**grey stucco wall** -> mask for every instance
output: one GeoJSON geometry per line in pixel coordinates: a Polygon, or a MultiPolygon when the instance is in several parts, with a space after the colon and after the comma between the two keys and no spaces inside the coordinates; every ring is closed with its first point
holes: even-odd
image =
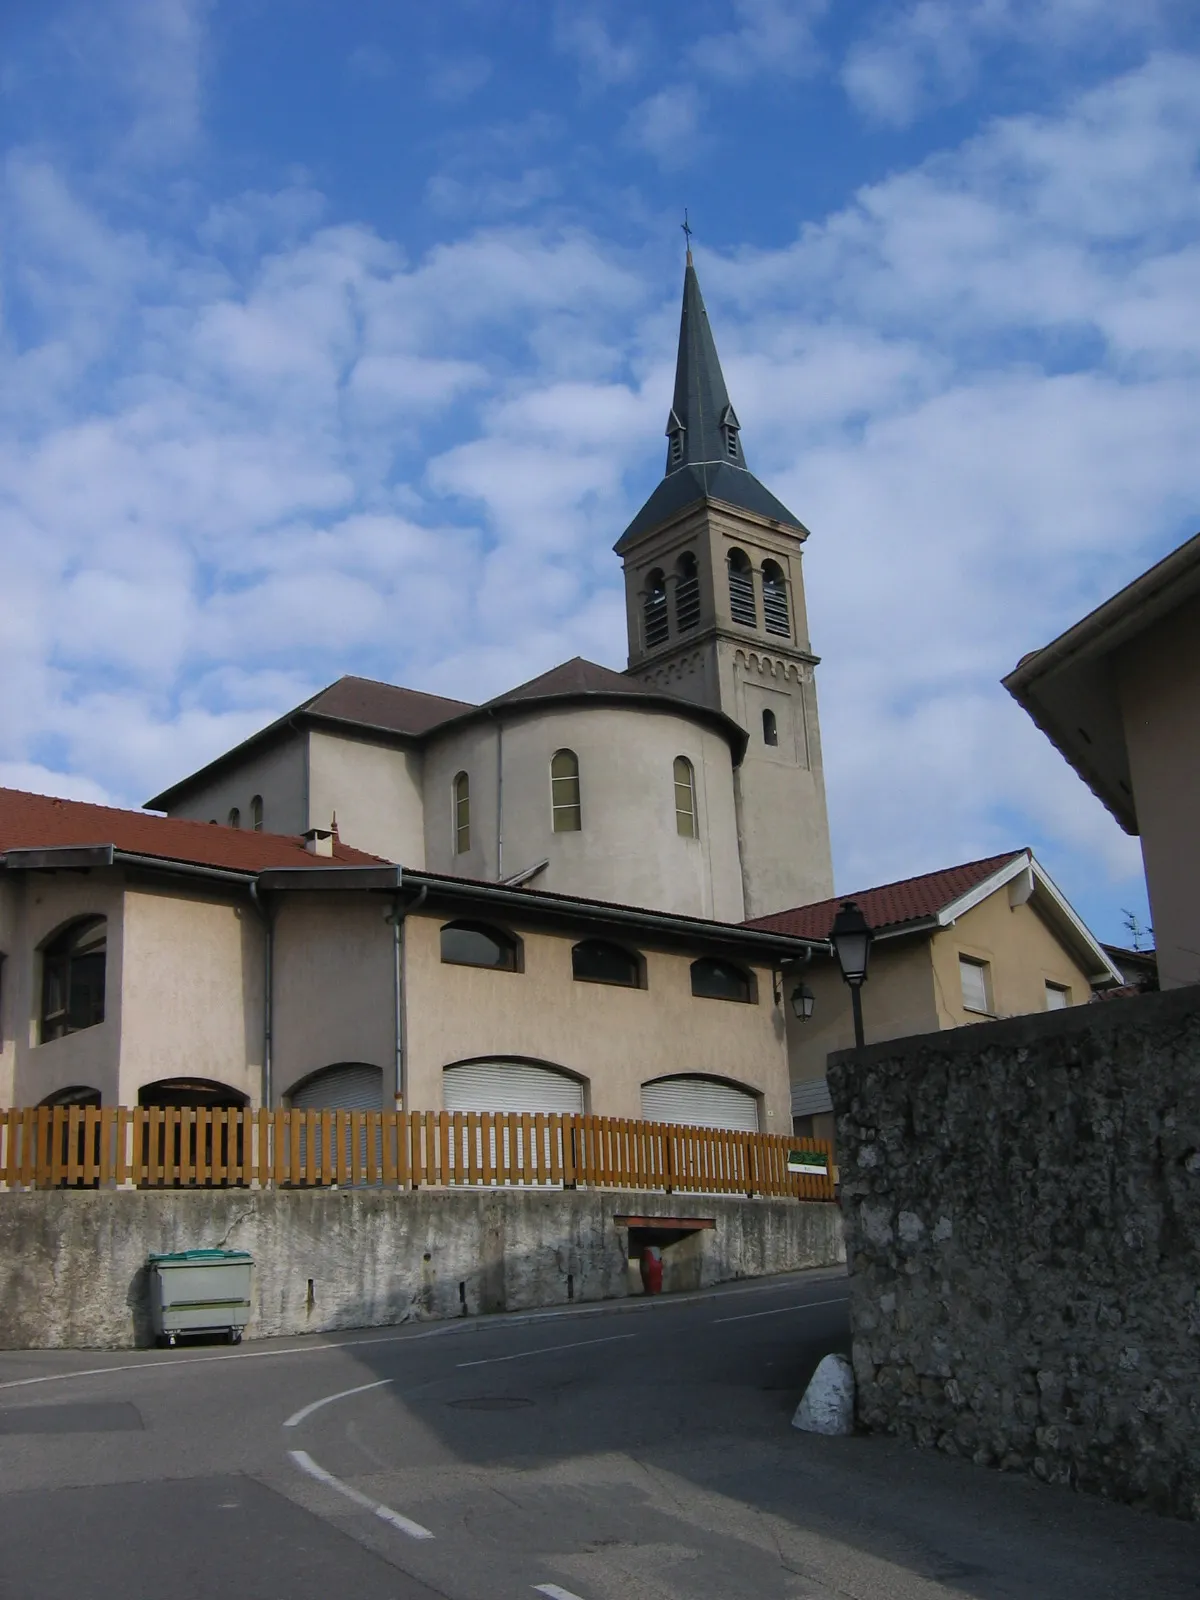
{"type": "Polygon", "coordinates": [[[836,1112],[860,1423],[946,1451],[1186,1516],[1200,1516],[1200,989],[1192,988],[899,1041],[830,1057],[829,1081],[836,1112]]]}
{"type": "Polygon", "coordinates": [[[244,1248],[255,1257],[249,1338],[372,1326],[613,1298],[630,1290],[625,1231],[614,1222],[615,1215],[712,1217],[715,1227],[665,1253],[665,1287],[686,1288],[844,1260],[838,1209],[828,1204],[673,1196],[621,1191],[306,1191],[209,1190],[189,1192],[31,1192],[0,1195],[0,1348],[121,1348],[150,1342],[147,1253],[206,1247],[244,1248]]]}

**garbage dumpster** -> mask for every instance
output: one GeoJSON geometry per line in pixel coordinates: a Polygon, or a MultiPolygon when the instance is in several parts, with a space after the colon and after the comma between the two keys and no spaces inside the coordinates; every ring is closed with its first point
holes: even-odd
{"type": "Polygon", "coordinates": [[[180,1334],[226,1333],[231,1343],[240,1343],[242,1331],[249,1319],[252,1258],[247,1252],[212,1249],[198,1249],[172,1253],[151,1253],[149,1260],[153,1325],[158,1343],[174,1346],[180,1334]]]}

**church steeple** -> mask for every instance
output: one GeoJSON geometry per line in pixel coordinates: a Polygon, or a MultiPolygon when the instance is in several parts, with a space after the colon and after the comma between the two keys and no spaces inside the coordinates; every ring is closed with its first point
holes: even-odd
{"type": "Polygon", "coordinates": [[[728,394],[690,248],[686,260],[674,396],[666,430],[668,441],[664,478],[614,546],[620,555],[643,535],[699,500],[723,502],[807,535],[799,520],[747,470],[740,434],[740,424],[728,394]]]}

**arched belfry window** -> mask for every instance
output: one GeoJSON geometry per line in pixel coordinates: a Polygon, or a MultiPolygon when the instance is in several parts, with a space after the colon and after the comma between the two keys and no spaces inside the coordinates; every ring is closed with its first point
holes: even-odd
{"type": "Polygon", "coordinates": [[[661,569],[654,569],[647,577],[643,605],[643,620],[644,644],[647,649],[653,648],[667,640],[669,632],[668,608],[665,578],[661,569]]]}
{"type": "Polygon", "coordinates": [[[771,708],[763,709],[762,716],[763,742],[766,746],[778,746],[778,732],[776,714],[771,708]]]}
{"type": "Polygon", "coordinates": [[[735,548],[729,553],[728,562],[729,593],[732,620],[736,623],[757,628],[758,620],[752,564],[744,551],[735,548]]]}
{"type": "Polygon", "coordinates": [[[681,837],[698,838],[694,770],[691,763],[686,757],[679,756],[674,759],[674,791],[677,832],[681,837]]]}
{"type": "Polygon", "coordinates": [[[40,1038],[43,1043],[98,1024],[104,1020],[107,921],[104,916],[91,916],[74,921],[56,935],[44,948],[40,1038]]]}
{"type": "Polygon", "coordinates": [[[791,632],[787,588],[784,572],[776,562],[768,560],[762,565],[764,622],[766,632],[788,638],[791,632]]]}
{"type": "Polygon", "coordinates": [[[455,854],[467,853],[471,846],[470,817],[470,787],[468,774],[461,770],[455,777],[453,785],[453,799],[455,854]]]}
{"type": "Polygon", "coordinates": [[[261,795],[255,795],[251,801],[251,824],[253,831],[263,831],[263,801],[261,795]]]}
{"type": "Polygon", "coordinates": [[[689,631],[698,626],[700,619],[699,571],[696,556],[689,551],[680,556],[676,568],[677,577],[675,589],[675,618],[677,630],[682,633],[689,631]]]}
{"type": "Polygon", "coordinates": [[[551,763],[552,828],[555,833],[581,830],[581,798],[579,764],[576,754],[568,749],[561,749],[554,754],[551,763]]]}

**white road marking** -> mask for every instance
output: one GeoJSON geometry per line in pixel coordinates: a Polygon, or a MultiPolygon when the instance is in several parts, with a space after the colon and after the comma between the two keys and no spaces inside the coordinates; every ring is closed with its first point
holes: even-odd
{"type": "Polygon", "coordinates": [[[327,1471],[303,1450],[288,1451],[290,1458],[298,1468],[316,1480],[337,1491],[350,1500],[414,1539],[434,1539],[431,1531],[387,1506],[372,1499],[327,1471]]]}
{"type": "Polygon", "coordinates": [[[743,1314],[713,1320],[713,1325],[717,1325],[770,1316],[836,1304],[845,1304],[848,1300],[848,1295],[819,1301],[803,1303],[754,1313],[743,1314]]]}
{"type": "Polygon", "coordinates": [[[282,1424],[287,1428],[296,1427],[314,1412],[335,1401],[389,1384],[394,1381],[390,1378],[380,1380],[328,1395],[312,1402],[296,1412],[282,1424]]]}
{"type": "Polygon", "coordinates": [[[623,1334],[596,1339],[578,1341],[500,1356],[457,1363],[458,1368],[473,1367],[486,1364],[492,1364],[530,1357],[552,1352],[609,1342],[614,1342],[636,1338],[637,1334],[623,1334]]]}
{"type": "Polygon", "coordinates": [[[548,1583],[534,1586],[534,1591],[544,1596],[549,1600],[582,1600],[579,1596],[553,1583],[548,1583]]]}

